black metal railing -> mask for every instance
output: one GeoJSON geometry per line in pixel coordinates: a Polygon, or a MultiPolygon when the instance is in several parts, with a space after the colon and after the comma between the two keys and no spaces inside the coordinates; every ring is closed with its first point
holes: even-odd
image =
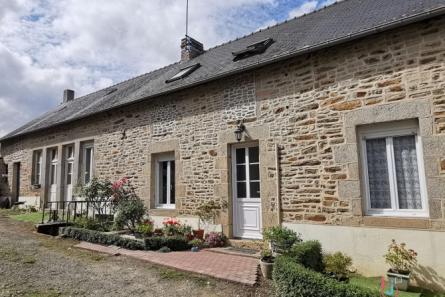
{"type": "Polygon", "coordinates": [[[115,209],[114,204],[110,201],[95,202],[82,200],[74,200],[72,201],[50,201],[46,202],[46,207],[43,207],[41,223],[59,222],[64,223],[74,223],[78,219],[83,217],[85,218],[98,219],[102,220],[106,217],[113,217],[115,209]]]}

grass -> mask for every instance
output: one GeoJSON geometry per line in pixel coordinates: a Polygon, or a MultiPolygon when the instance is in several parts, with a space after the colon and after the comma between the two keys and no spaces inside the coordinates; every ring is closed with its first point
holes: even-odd
{"type": "MultiPolygon", "coordinates": [[[[364,277],[359,275],[355,275],[350,278],[350,283],[361,287],[365,287],[373,289],[380,289],[380,277],[364,277]]],[[[399,292],[399,297],[445,297],[445,294],[436,293],[420,288],[409,288],[409,292],[399,292]]]]}
{"type": "Polygon", "coordinates": [[[7,247],[0,247],[0,260],[5,260],[11,262],[20,262],[24,264],[34,264],[37,260],[34,255],[25,254],[21,254],[19,253],[14,249],[7,247]]]}
{"type": "Polygon", "coordinates": [[[42,213],[40,212],[30,212],[28,213],[23,213],[19,214],[11,215],[9,217],[14,220],[36,224],[40,223],[42,218],[42,213]]]}
{"type": "Polygon", "coordinates": [[[159,267],[159,275],[162,280],[173,280],[178,281],[185,280],[189,280],[195,283],[197,286],[202,287],[214,286],[214,283],[209,279],[205,277],[189,274],[179,271],[167,268],[161,267],[159,267]]]}

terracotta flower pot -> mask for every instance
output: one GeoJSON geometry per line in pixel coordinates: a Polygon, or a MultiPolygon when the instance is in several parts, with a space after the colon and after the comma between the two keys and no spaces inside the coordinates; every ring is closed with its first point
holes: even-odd
{"type": "Polygon", "coordinates": [[[204,238],[204,230],[202,229],[196,229],[198,230],[193,230],[193,234],[194,238],[197,238],[203,240],[204,238]]]}

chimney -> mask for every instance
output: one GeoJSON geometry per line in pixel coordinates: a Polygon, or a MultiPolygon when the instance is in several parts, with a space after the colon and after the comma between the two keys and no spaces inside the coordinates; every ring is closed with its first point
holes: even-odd
{"type": "Polygon", "coordinates": [[[198,56],[204,52],[203,44],[194,39],[189,36],[186,35],[181,41],[181,62],[185,62],[190,60],[198,56]]]}
{"type": "Polygon", "coordinates": [[[75,92],[74,91],[69,89],[65,89],[63,95],[63,103],[66,103],[73,100],[75,96],[75,92]]]}

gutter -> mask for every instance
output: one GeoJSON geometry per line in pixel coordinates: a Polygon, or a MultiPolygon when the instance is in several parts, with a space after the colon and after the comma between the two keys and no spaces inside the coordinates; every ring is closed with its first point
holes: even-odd
{"type": "Polygon", "coordinates": [[[109,111],[118,108],[138,103],[145,100],[154,98],[169,94],[201,85],[210,82],[247,71],[252,70],[271,64],[312,52],[337,45],[385,31],[418,22],[445,14],[445,5],[432,10],[412,15],[406,18],[380,25],[376,27],[345,36],[329,40],[307,48],[302,48],[285,55],[267,59],[235,70],[224,72],[193,83],[188,84],[177,88],[161,92],[126,103],[121,105],[117,105],[100,111],[96,113],[86,114],[86,115],[60,122],[50,126],[6,137],[0,138],[0,141],[8,140],[44,130],[53,127],[68,123],[89,117],[93,115],[109,111]]]}

